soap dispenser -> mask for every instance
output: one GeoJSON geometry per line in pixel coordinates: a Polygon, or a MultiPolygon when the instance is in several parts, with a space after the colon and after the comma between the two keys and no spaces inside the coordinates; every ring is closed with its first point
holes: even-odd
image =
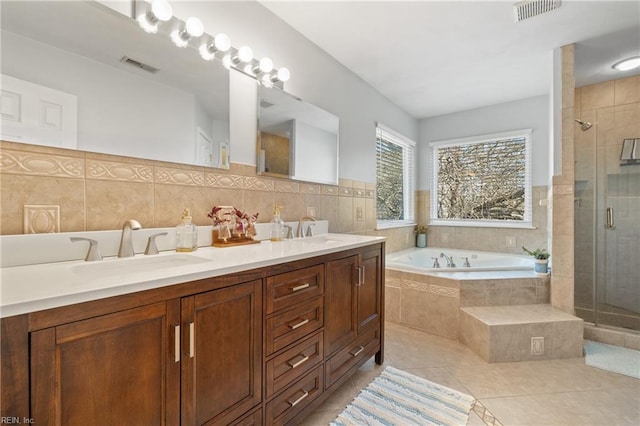
{"type": "Polygon", "coordinates": [[[176,252],[191,252],[197,250],[197,226],[192,223],[192,219],[189,208],[185,208],[182,215],[181,223],[176,228],[176,252]]]}
{"type": "Polygon", "coordinates": [[[270,224],[270,240],[275,242],[276,241],[281,241],[284,228],[284,223],[280,216],[280,206],[274,205],[273,218],[270,224]]]}

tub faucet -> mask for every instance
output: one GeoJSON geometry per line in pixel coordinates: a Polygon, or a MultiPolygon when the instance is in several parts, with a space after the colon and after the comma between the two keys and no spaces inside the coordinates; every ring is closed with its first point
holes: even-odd
{"type": "Polygon", "coordinates": [[[132,237],[132,231],[141,229],[142,227],[138,221],[131,219],[126,222],[123,226],[120,245],[118,256],[119,258],[126,257],[130,257],[134,256],[134,251],[132,237]]]}
{"type": "MultiPolygon", "coordinates": [[[[308,221],[315,222],[315,218],[307,216],[300,218],[297,229],[296,233],[296,237],[303,238],[305,237],[305,234],[303,230],[304,224],[304,222],[308,221]]],[[[309,236],[311,235],[306,235],[309,236]]]]}
{"type": "Polygon", "coordinates": [[[452,257],[445,255],[447,254],[441,253],[440,256],[445,258],[447,263],[447,267],[451,268],[455,268],[456,266],[452,258],[452,257]]]}
{"type": "Polygon", "coordinates": [[[432,268],[440,268],[439,261],[438,262],[438,257],[432,257],[432,258],[434,261],[432,268]]]}

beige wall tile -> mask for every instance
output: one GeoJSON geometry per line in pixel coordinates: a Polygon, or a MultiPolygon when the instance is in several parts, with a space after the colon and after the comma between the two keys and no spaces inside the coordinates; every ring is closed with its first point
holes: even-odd
{"type": "Polygon", "coordinates": [[[352,232],[354,225],[353,226],[354,211],[354,201],[353,197],[347,197],[341,196],[337,197],[339,205],[338,228],[338,232],[352,232]]]}
{"type": "Polygon", "coordinates": [[[551,351],[552,358],[557,359],[581,357],[583,349],[583,320],[577,320],[575,321],[559,321],[553,323],[553,335],[551,351]]]}
{"type": "Polygon", "coordinates": [[[581,107],[582,111],[607,107],[615,105],[614,98],[614,92],[615,84],[613,80],[606,82],[582,87],[582,92],[581,107]]]}
{"type": "Polygon", "coordinates": [[[615,105],[621,105],[631,103],[640,103],[640,75],[626,78],[615,80],[614,85],[614,95],[615,105]]]}
{"type": "Polygon", "coordinates": [[[458,333],[458,317],[459,299],[457,298],[440,296],[435,294],[418,291],[410,289],[403,289],[401,293],[401,323],[442,336],[457,339],[458,333]]]}
{"type": "MultiPolygon", "coordinates": [[[[155,227],[153,185],[149,183],[145,183],[118,181],[86,180],[86,187],[87,213],[86,230],[120,229],[127,220],[136,219],[144,228],[155,227]]],[[[174,217],[174,225],[180,221],[181,210],[174,217]]],[[[196,211],[196,204],[191,204],[192,211],[196,211]]]]}
{"type": "Polygon", "coordinates": [[[400,312],[401,289],[396,287],[385,286],[385,320],[393,322],[400,323],[401,319],[400,312]]]}
{"type": "Polygon", "coordinates": [[[85,230],[85,189],[83,180],[51,177],[2,174],[0,181],[0,196],[1,203],[0,207],[1,229],[2,234],[23,234],[23,211],[24,205],[60,205],[60,231],[65,232],[81,231],[85,230]]]}
{"type": "Polygon", "coordinates": [[[155,184],[154,189],[153,197],[155,227],[167,227],[176,226],[180,221],[184,208],[190,208],[192,212],[193,222],[198,225],[204,225],[212,223],[206,214],[211,210],[205,210],[196,206],[203,206],[204,192],[204,187],[200,186],[176,185],[162,184],[164,185],[155,184]]]}
{"type": "Polygon", "coordinates": [[[552,274],[551,279],[551,286],[550,288],[551,292],[550,297],[551,305],[555,308],[570,314],[574,314],[574,281],[573,277],[565,277],[552,274]]]}

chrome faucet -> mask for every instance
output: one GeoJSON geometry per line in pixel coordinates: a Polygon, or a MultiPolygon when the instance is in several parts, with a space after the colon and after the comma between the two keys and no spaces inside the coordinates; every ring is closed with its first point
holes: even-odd
{"type": "MultiPolygon", "coordinates": [[[[303,238],[305,237],[305,234],[303,230],[304,224],[304,222],[308,221],[315,222],[315,218],[309,216],[305,216],[299,219],[297,230],[296,233],[296,237],[303,238]]],[[[309,231],[306,236],[311,236],[309,231]]]]}
{"type": "Polygon", "coordinates": [[[445,255],[447,254],[441,253],[440,252],[440,257],[444,257],[446,259],[447,267],[451,268],[455,268],[456,266],[452,258],[452,257],[445,255]]]}
{"type": "Polygon", "coordinates": [[[134,251],[132,237],[132,231],[141,229],[142,227],[138,221],[132,219],[125,222],[123,226],[120,245],[118,256],[119,258],[126,257],[131,257],[135,255],[134,251]]]}

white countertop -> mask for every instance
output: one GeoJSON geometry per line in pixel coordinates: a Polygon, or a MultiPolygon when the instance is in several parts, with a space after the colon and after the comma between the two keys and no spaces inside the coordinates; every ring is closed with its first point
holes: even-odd
{"type": "Polygon", "coordinates": [[[6,317],[162,287],[175,284],[224,275],[364,246],[385,240],[383,237],[343,234],[323,234],[318,236],[276,242],[264,241],[259,244],[225,248],[201,247],[190,253],[178,253],[169,250],[153,256],[137,255],[131,258],[120,259],[113,257],[94,262],[70,261],[0,268],[0,317],[6,317]]]}

